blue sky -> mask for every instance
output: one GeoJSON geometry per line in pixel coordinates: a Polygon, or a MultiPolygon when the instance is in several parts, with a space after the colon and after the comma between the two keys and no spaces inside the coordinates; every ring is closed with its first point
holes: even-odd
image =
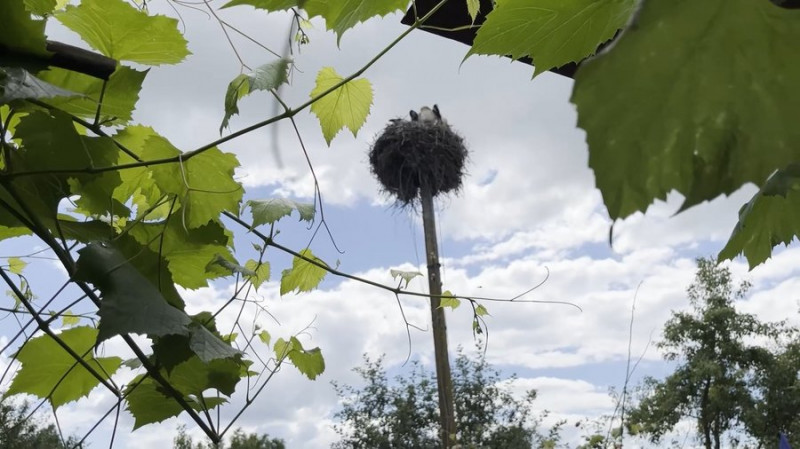
{"type": "MultiPolygon", "coordinates": [[[[739,207],[755,190],[751,186],[673,217],[682,199],[676,194],[615,226],[614,248],[607,247],[609,222],[588,166],[584,132],[576,127],[575,109],[569,102],[571,80],[547,73],[531,81],[532,67],[500,58],[472,57],[461,64],[467,47],[415,31],[364,75],[372,82],[375,94],[370,116],[357,137],[342,131],[327,148],[315,117],[306,111],[298,115],[298,124],[321,184],[328,223],[343,254],[338,254],[324,233],[317,235],[311,249],[330,264],[339,259],[343,270],[392,285],[389,268],[422,269],[425,261],[420,226],[415,214],[393,208],[370,175],[366,154],[373,139],[389,119],[436,102],[451,125],[464,136],[472,154],[462,194],[437,202],[444,267],[444,287],[459,294],[510,297],[540,282],[549,269],[550,279],[528,299],[575,302],[584,310],[549,304],[488,304],[491,339],[486,358],[505,373],[518,373],[515,389],[538,388],[537,406],[552,411],[550,422],[610,412],[614,407],[606,392],[624,381],[631,302],[639,285],[631,352],[645,355],[636,375],[664,375],[667,371],[652,343],[669,314],[688,305],[684,292],[694,274],[693,258],[718,252],[734,225],[739,207]]],[[[330,381],[346,383],[358,380],[350,369],[360,364],[363,352],[375,357],[384,353],[390,369],[399,370],[408,353],[427,364],[432,358],[431,334],[413,330],[411,347],[393,295],[329,276],[317,292],[279,297],[276,280],[290,259],[272,252],[273,279],[257,292],[279,323],[263,322],[274,336],[289,336],[314,323],[304,337],[311,346],[321,346],[326,359],[327,371],[314,383],[288,368],[281,371],[239,422],[246,429],[286,439],[289,448],[325,448],[336,438],[330,424],[338,403],[330,381]]],[[[241,68],[216,24],[203,14],[181,8],[192,55],[182,66],[155,68],[148,74],[135,119],[154,128],[186,151],[217,138],[225,87],[241,68]]],[[[227,143],[222,149],[235,153],[243,165],[237,174],[247,188],[247,198],[285,197],[310,202],[314,188],[298,143],[286,122],[227,143]],[[284,168],[274,165],[272,135],[276,132],[284,168]]],[[[357,69],[405,29],[398,14],[364,23],[343,35],[340,46],[320,21],[313,21],[310,44],[294,57],[298,66],[282,95],[290,106],[307,100],[319,68],[331,66],[344,76],[357,69]]],[[[741,309],[769,320],[796,319],[800,250],[794,245],[751,273],[740,260],[730,265],[736,275],[753,281],[752,295],[742,302],[741,309]]],[[[273,48],[283,48],[289,17],[283,14],[266,15],[245,7],[222,11],[222,17],[273,48]]],[[[139,429],[131,435],[132,417],[123,413],[118,447],[167,447],[182,417],[139,429]]],[[[80,432],[92,425],[113,402],[100,391],[96,396],[64,407],[59,413],[62,426],[80,432]]],[[[253,95],[240,104],[242,113],[231,120],[232,131],[272,115],[273,105],[268,95],[253,95]]],[[[206,289],[182,292],[190,311],[215,308],[228,296],[230,286],[220,283],[206,289]]],[[[472,347],[471,318],[464,307],[447,314],[451,346],[472,347]]],[[[312,232],[294,217],[281,221],[278,241],[296,249],[306,245],[312,232]]],[[[430,318],[426,301],[408,297],[402,301],[410,321],[425,328],[430,318]]],[[[236,46],[251,67],[270,61],[272,56],[240,40],[236,46]]],[[[2,243],[0,256],[13,255],[30,248],[30,240],[2,243]]],[[[38,261],[32,277],[55,278],[58,272],[49,261],[38,261]]],[[[105,447],[111,423],[98,430],[92,447],[105,447]]],[[[72,34],[53,27],[52,38],[75,42],[72,34]]],[[[153,10],[174,15],[164,4],[152,3],[153,10]]],[[[424,292],[423,282],[413,281],[410,288],[424,292]]],[[[109,351],[120,346],[111,341],[109,351]]]]}

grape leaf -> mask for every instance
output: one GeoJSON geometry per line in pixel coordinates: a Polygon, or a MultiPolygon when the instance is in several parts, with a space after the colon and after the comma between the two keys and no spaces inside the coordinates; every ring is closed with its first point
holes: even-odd
{"type": "Polygon", "coordinates": [[[302,6],[305,0],[232,0],[221,7],[224,8],[241,5],[249,5],[259,9],[263,9],[269,11],[277,11],[286,10],[298,6],[302,6]]]}
{"type": "Polygon", "coordinates": [[[60,96],[67,97],[72,97],[80,95],[44,81],[32,75],[27,71],[21,68],[13,67],[0,67],[0,104],[5,104],[15,100],[24,99],[36,99],[51,98],[60,96]]]}
{"type": "Polygon", "coordinates": [[[252,218],[252,226],[255,227],[264,224],[272,224],[282,218],[291,214],[292,210],[297,210],[301,221],[313,222],[315,214],[315,205],[311,203],[300,203],[292,200],[280,198],[274,198],[265,200],[250,200],[245,203],[250,207],[252,218]]]}
{"type": "MultiPolygon", "coordinates": [[[[295,255],[292,265],[292,269],[283,270],[281,279],[280,292],[281,295],[294,291],[300,292],[309,291],[315,288],[322,280],[327,273],[325,269],[295,255]]],[[[303,256],[315,261],[324,266],[327,266],[324,262],[313,255],[310,249],[305,249],[299,252],[303,256]]]]}
{"type": "MultiPolygon", "coordinates": [[[[81,170],[92,167],[106,167],[114,164],[120,153],[108,137],[85,137],[78,133],[67,115],[61,112],[51,111],[51,115],[44,111],[38,110],[23,117],[15,129],[14,137],[21,142],[24,150],[10,153],[11,165],[16,171],[74,169],[81,170]]],[[[98,174],[42,174],[15,179],[14,186],[18,199],[26,204],[27,209],[38,215],[43,222],[57,234],[61,232],[55,226],[58,205],[61,200],[71,195],[69,178],[73,178],[83,185],[91,186],[91,191],[98,196],[101,212],[113,207],[122,212],[126,209],[119,203],[113,204],[109,199],[113,188],[121,182],[116,171],[98,174]]],[[[13,205],[18,201],[9,195],[7,202],[13,205]]]]}
{"type": "Polygon", "coordinates": [[[103,54],[114,59],[132,61],[147,65],[175,64],[181,61],[189,54],[186,41],[177,28],[178,20],[159,15],[150,16],[122,0],[82,0],[79,6],[69,6],[63,11],[54,15],[63,25],[79,34],[84,41],[103,54]]]}
{"type": "Polygon", "coordinates": [[[334,31],[337,36],[337,43],[341,41],[342,34],[359,23],[378,16],[384,16],[399,10],[404,10],[408,4],[408,0],[306,0],[302,7],[307,11],[310,17],[318,16],[325,17],[327,29],[334,31]]]}
{"type": "Polygon", "coordinates": [[[656,199],[664,199],[669,191],[676,190],[686,197],[681,210],[723,194],[730,194],[748,181],[761,185],[773,171],[797,160],[796,142],[800,141],[800,130],[795,119],[800,97],[795,81],[800,78],[800,60],[797,56],[796,42],[800,41],[800,11],[781,8],[768,1],[736,0],[649,0],[642,3],[635,24],[624,32],[612,48],[582,65],[577,74],[572,99],[578,108],[578,125],[586,131],[590,154],[589,161],[611,219],[623,218],[637,211],[643,211],[656,199]],[[730,30],[748,30],[740,34],[730,30]]]}
{"type": "Polygon", "coordinates": [[[187,361],[177,366],[169,376],[169,380],[178,390],[187,395],[199,396],[208,389],[215,389],[228,396],[234,393],[236,384],[241,380],[240,371],[240,364],[234,359],[219,359],[208,362],[203,362],[197,357],[192,357],[187,361]]]}
{"type": "Polygon", "coordinates": [[[743,253],[747,259],[751,270],[771,257],[772,248],[780,244],[789,245],[795,238],[800,237],[800,163],[793,163],[786,168],[775,172],[749,202],[740,209],[738,221],[727,243],[718,256],[719,260],[732,259],[743,253]]]}
{"type": "Polygon", "coordinates": [[[32,13],[39,16],[45,16],[51,14],[55,10],[61,9],[67,4],[69,0],[24,0],[25,7],[32,13]]]}
{"type": "Polygon", "coordinates": [[[245,276],[251,277],[252,276],[256,276],[256,272],[245,266],[238,265],[237,263],[230,261],[226,259],[217,253],[209,263],[211,265],[217,265],[223,268],[230,273],[239,273],[245,276]]]}
{"type": "Polygon", "coordinates": [[[260,263],[254,260],[250,259],[245,263],[245,267],[255,273],[255,276],[250,276],[250,280],[255,288],[257,289],[265,282],[269,280],[270,276],[270,265],[268,261],[263,261],[260,263]]]}
{"type": "MultiPolygon", "coordinates": [[[[124,170],[120,172],[122,183],[113,193],[113,198],[124,203],[131,201],[137,208],[137,218],[146,218],[150,220],[156,220],[166,218],[170,211],[170,201],[164,201],[163,194],[157,186],[150,169],[146,167],[139,167],[124,170]]],[[[119,131],[114,137],[115,141],[125,146],[129,150],[141,158],[147,139],[158,135],[152,128],[143,126],[129,126],[119,131]]],[[[120,153],[120,163],[132,163],[136,160],[126,154],[120,153]]]]}
{"type": "MultiPolygon", "coordinates": [[[[139,375],[126,386],[126,392],[127,410],[133,415],[135,420],[133,430],[145,425],[163,421],[171,417],[178,416],[184,409],[171,397],[163,393],[161,385],[149,376],[143,379],[144,375],[139,375]]],[[[202,398],[202,404],[192,397],[184,397],[185,401],[195,410],[211,409],[229,401],[224,398],[209,396],[202,398]]]]}
{"type": "Polygon", "coordinates": [[[418,271],[405,271],[393,269],[390,269],[390,275],[395,279],[399,276],[405,283],[405,287],[407,288],[410,281],[415,278],[423,274],[418,271]]]}
{"type": "Polygon", "coordinates": [[[475,21],[480,10],[480,0],[466,0],[467,10],[473,24],[475,21]]]}
{"type": "MultiPolygon", "coordinates": [[[[355,136],[357,132],[365,122],[371,108],[373,97],[372,87],[369,81],[363,78],[349,81],[324,97],[311,104],[311,110],[319,119],[326,142],[330,145],[331,141],[342,128],[347,127],[355,136]]],[[[334,69],[327,67],[321,69],[317,76],[315,88],[311,91],[311,97],[315,98],[341,82],[343,78],[336,73],[334,69]]]]}
{"type": "MultiPolygon", "coordinates": [[[[8,226],[0,225],[0,240],[4,240],[4,239],[26,235],[31,235],[32,231],[26,227],[16,226],[8,226]]],[[[11,217],[5,217],[8,218],[13,218],[11,217]]],[[[7,213],[3,215],[8,215],[7,213]]]]}
{"type": "Polygon", "coordinates": [[[271,336],[268,331],[264,330],[262,330],[258,335],[260,341],[267,345],[269,345],[271,340],[271,336]]]}
{"type": "MultiPolygon", "coordinates": [[[[0,2],[0,16],[3,22],[3,30],[0,34],[0,46],[10,50],[14,50],[33,55],[46,56],[45,26],[45,20],[34,20],[26,9],[22,1],[16,0],[5,0],[0,2]]],[[[9,64],[8,56],[4,53],[0,58],[0,64],[9,64]]]]}
{"type": "Polygon", "coordinates": [[[143,81],[148,71],[139,71],[120,64],[107,81],[73,71],[53,67],[39,75],[43,80],[65,89],[83,94],[81,98],[65,98],[61,97],[48,101],[48,103],[65,111],[90,120],[94,120],[102,93],[101,121],[114,124],[125,123],[131,120],[143,81]]]}
{"type": "Polygon", "coordinates": [[[221,337],[213,333],[205,327],[197,323],[193,323],[190,327],[190,336],[189,347],[198,357],[203,362],[209,363],[213,360],[231,358],[242,355],[242,353],[224,342],[221,337]]]}
{"type": "Polygon", "coordinates": [[[14,274],[21,275],[23,271],[27,264],[26,262],[19,258],[15,257],[9,257],[8,260],[8,270],[14,274]]]}
{"type": "Polygon", "coordinates": [[[153,336],[160,336],[172,334],[188,335],[191,319],[182,311],[169,305],[157,289],[129,264],[120,252],[107,243],[93,242],[78,251],[80,256],[77,262],[75,279],[91,282],[100,290],[103,296],[98,313],[100,320],[98,327],[97,344],[116,335],[132,333],[153,336]]]}
{"type": "Polygon", "coordinates": [[[498,0],[494,9],[487,15],[486,20],[479,29],[472,47],[465,58],[473,54],[509,56],[515,59],[529,56],[533,59],[535,66],[534,76],[550,69],[581,60],[595,53],[600,44],[612,38],[618,29],[625,25],[635,5],[635,0],[498,0]]]}
{"type": "Polygon", "coordinates": [[[445,291],[442,295],[440,299],[440,308],[449,307],[453,310],[457,309],[461,304],[460,300],[454,297],[450,291],[445,291]]]}
{"type": "Polygon", "coordinates": [[[296,337],[292,337],[288,342],[281,338],[276,341],[273,348],[275,353],[279,358],[288,357],[294,366],[303,374],[307,376],[310,380],[314,380],[317,376],[323,373],[325,369],[324,359],[319,348],[304,349],[300,341],[296,337]]]}
{"type": "MultiPolygon", "coordinates": [[[[82,366],[49,335],[42,335],[28,341],[15,356],[22,365],[5,395],[12,395],[22,393],[32,394],[40,398],[48,398],[54,408],[86,396],[98,385],[99,381],[82,366]]],[[[65,330],[57,336],[61,340],[99,373],[102,378],[107,379],[119,368],[122,360],[117,357],[94,358],[91,351],[98,333],[94,328],[83,326],[65,330]]]]}
{"type": "Polygon", "coordinates": [[[62,315],[62,325],[66,327],[76,325],[80,323],[80,317],[74,314],[71,309],[67,309],[62,315]]]}
{"type": "Polygon", "coordinates": [[[278,87],[287,81],[289,64],[292,62],[290,58],[281,58],[276,61],[261,66],[257,68],[250,74],[240,74],[229,83],[225,98],[225,114],[220,129],[220,133],[227,127],[231,116],[239,112],[237,102],[241,99],[256,90],[270,90],[278,87]]]}
{"type": "Polygon", "coordinates": [[[185,229],[178,217],[163,221],[140,223],[132,227],[128,232],[133,237],[142,245],[147,245],[154,253],[160,253],[162,257],[168,261],[170,271],[175,282],[187,288],[200,288],[206,286],[209,279],[230,275],[229,271],[220,266],[212,263],[217,256],[229,263],[237,265],[227,245],[231,242],[223,227],[218,221],[211,221],[202,226],[190,229],[185,229]]]}
{"type": "MultiPolygon", "coordinates": [[[[218,219],[222,211],[237,213],[243,193],[241,185],[233,179],[234,169],[240,165],[232,153],[224,153],[215,147],[180,163],[155,165],[151,169],[152,177],[161,192],[175,194],[181,203],[181,223],[188,228],[200,227],[212,220],[218,219]]],[[[146,140],[141,156],[148,161],[178,156],[182,153],[163,137],[153,135],[146,140]]]]}

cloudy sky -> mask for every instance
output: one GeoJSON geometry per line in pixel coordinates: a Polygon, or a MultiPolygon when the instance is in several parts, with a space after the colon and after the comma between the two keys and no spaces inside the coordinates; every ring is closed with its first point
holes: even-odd
{"type": "MultiPolygon", "coordinates": [[[[366,155],[370,144],[389,119],[436,102],[451,125],[465,137],[470,150],[469,172],[460,196],[441,199],[437,204],[445,288],[459,294],[509,298],[550,277],[526,299],[573,302],[583,309],[551,304],[490,304],[488,360],[506,374],[518,373],[514,390],[538,389],[537,408],[551,410],[552,420],[597,416],[614,410],[607,388],[624,383],[632,300],[636,300],[631,352],[644,357],[633,377],[666,375],[669,371],[652,345],[669,313],[689,305],[684,291],[694,276],[694,257],[716,254],[730,234],[740,206],[756,190],[751,186],[673,217],[682,199],[676,195],[616,225],[613,249],[608,246],[609,220],[587,164],[588,155],[584,132],[576,127],[576,112],[569,100],[572,80],[548,73],[531,80],[532,67],[504,59],[474,56],[462,63],[467,47],[416,30],[363,75],[373,84],[374,101],[369,118],[356,137],[344,130],[327,147],[315,116],[305,110],[296,118],[323,192],[326,218],[341,255],[323,232],[313,240],[312,250],[331,264],[339,259],[341,269],[371,280],[394,285],[389,269],[423,270],[424,252],[419,219],[414,213],[393,208],[369,172],[366,155]]],[[[290,336],[312,325],[303,337],[305,344],[322,348],[327,371],[312,383],[291,368],[281,370],[237,423],[246,429],[285,439],[289,448],[326,448],[337,438],[331,426],[338,402],[330,382],[351,383],[358,379],[350,370],[361,363],[364,352],[374,358],[386,353],[386,363],[397,372],[408,355],[427,364],[433,358],[431,333],[411,330],[411,346],[394,296],[359,283],[329,277],[317,292],[279,297],[277,281],[265,284],[257,294],[280,325],[264,316],[261,323],[275,336],[290,336]]],[[[204,14],[179,6],[192,55],[179,66],[154,68],[147,77],[135,120],[153,127],[186,151],[217,138],[226,84],[242,70],[217,23],[204,14]]],[[[314,186],[298,141],[288,121],[227,143],[222,149],[235,153],[243,165],[236,175],[246,185],[248,198],[286,197],[310,202],[314,186]],[[275,132],[284,166],[277,166],[273,153],[275,132]]],[[[312,42],[295,54],[296,68],[282,94],[290,106],[307,101],[319,68],[331,66],[342,76],[357,70],[405,29],[398,14],[363,24],[345,33],[339,46],[320,20],[308,32],[312,42]]],[[[736,275],[754,284],[741,309],[772,321],[796,316],[800,249],[794,245],[750,273],[741,259],[730,265],[736,275]]],[[[290,17],[242,7],[221,11],[221,17],[276,51],[284,49],[290,17]]],[[[123,412],[116,448],[169,447],[177,424],[189,421],[181,417],[130,432],[133,418],[123,412]]],[[[114,402],[99,389],[92,397],[64,407],[58,412],[62,427],[83,434],[114,402]]],[[[254,94],[240,104],[242,113],[231,121],[232,131],[272,116],[274,106],[267,95],[254,94]]],[[[190,312],[216,309],[230,294],[230,285],[219,283],[206,289],[183,292],[190,312]]],[[[463,307],[447,314],[450,346],[473,347],[470,312],[463,307]]],[[[313,231],[289,218],[281,222],[279,241],[301,249],[313,231]]],[[[403,307],[410,323],[426,328],[430,320],[428,304],[419,298],[403,298],[403,307]]],[[[251,68],[270,61],[275,57],[235,36],[237,49],[251,68]]],[[[92,447],[107,447],[111,419],[92,437],[92,447]]],[[[273,252],[273,281],[290,259],[273,252]]],[[[53,26],[51,38],[73,42],[77,37],[53,26]]],[[[0,256],[12,255],[27,242],[5,243],[0,256]]],[[[175,12],[161,2],[152,2],[153,10],[175,16],[175,12]]],[[[56,268],[41,261],[37,275],[43,278],[56,268]]],[[[413,281],[409,288],[425,292],[423,282],[413,281]]]]}

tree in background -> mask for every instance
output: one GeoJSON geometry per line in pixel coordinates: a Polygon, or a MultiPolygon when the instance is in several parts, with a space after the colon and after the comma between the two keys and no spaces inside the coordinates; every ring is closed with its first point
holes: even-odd
{"type": "Polygon", "coordinates": [[[665,359],[679,363],[674,372],[662,381],[651,378],[645,379],[642,397],[638,405],[631,411],[627,426],[632,433],[643,432],[655,443],[672,430],[682,418],[695,418],[697,431],[705,448],[720,448],[725,434],[744,418],[754,402],[750,387],[757,365],[769,359],[769,350],[749,343],[756,337],[775,337],[779,326],[761,323],[753,315],[737,313],[733,301],[743,297],[750,285],[745,281],[734,287],[729,268],[718,266],[713,259],[698,259],[696,278],[687,291],[692,308],[690,312],[674,312],[664,328],[664,340],[657,346],[666,351],[665,359]]]}
{"type": "MultiPolygon", "coordinates": [[[[424,370],[416,361],[408,377],[399,375],[389,382],[382,360],[372,361],[365,356],[365,365],[354,369],[366,383],[362,388],[334,383],[334,387],[342,402],[342,409],[334,416],[341,422],[333,427],[342,439],[331,447],[338,449],[365,449],[372,448],[395,449],[434,449],[442,446],[437,433],[438,418],[436,380],[432,372],[424,370]]],[[[531,389],[520,400],[499,385],[499,371],[493,370],[482,354],[473,360],[460,349],[454,364],[453,383],[456,414],[456,426],[459,432],[458,440],[463,448],[504,448],[508,449],[553,448],[558,443],[561,423],[550,429],[546,435],[539,433],[538,426],[545,415],[535,415],[531,407],[537,393],[531,389]]]]}
{"type": "Polygon", "coordinates": [[[790,441],[800,442],[800,381],[797,376],[800,371],[800,342],[797,329],[793,328],[786,333],[791,335],[791,342],[783,346],[777,351],[771,353],[758,364],[752,387],[754,396],[753,406],[745,413],[743,422],[747,431],[765,447],[773,446],[778,432],[786,433],[790,441]]]}
{"type": "Polygon", "coordinates": [[[44,425],[32,411],[29,402],[16,403],[4,398],[0,403],[0,448],[27,449],[39,449],[80,448],[77,441],[72,437],[63,442],[55,425],[51,424],[44,425]]]}
{"type": "Polygon", "coordinates": [[[266,434],[259,435],[255,433],[249,434],[245,433],[241,428],[237,428],[233,433],[227,446],[223,443],[219,445],[215,446],[211,443],[206,443],[202,442],[194,443],[192,439],[186,432],[185,426],[178,427],[178,434],[173,441],[173,449],[274,449],[286,449],[284,441],[276,438],[271,438],[266,434]]]}

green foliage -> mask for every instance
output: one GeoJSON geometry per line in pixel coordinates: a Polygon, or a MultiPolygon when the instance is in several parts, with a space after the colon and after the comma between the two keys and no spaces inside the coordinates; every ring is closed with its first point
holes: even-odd
{"type": "Polygon", "coordinates": [[[480,0],[466,0],[467,8],[468,13],[473,23],[474,23],[480,10],[480,0]]]}
{"type": "Polygon", "coordinates": [[[407,8],[408,0],[346,0],[342,1],[334,0],[298,0],[308,12],[310,17],[321,16],[326,20],[327,29],[332,30],[336,33],[339,42],[344,32],[361,22],[377,16],[383,16],[402,9],[407,8]]]}
{"type": "Polygon", "coordinates": [[[449,290],[442,293],[442,297],[440,299],[440,308],[449,307],[453,310],[459,307],[461,303],[459,299],[455,298],[449,290]]]}
{"type": "Polygon", "coordinates": [[[661,381],[651,378],[645,379],[641,401],[630,413],[628,425],[645,434],[655,443],[675,427],[680,420],[687,417],[696,417],[697,435],[706,447],[719,447],[727,432],[744,418],[746,409],[754,400],[747,382],[754,369],[767,355],[768,351],[751,343],[756,339],[777,335],[777,327],[759,322],[754,316],[736,312],[733,301],[743,297],[750,285],[745,282],[735,289],[728,268],[717,266],[712,259],[697,259],[698,268],[695,280],[687,291],[692,307],[692,312],[675,312],[664,328],[664,340],[657,345],[664,351],[666,360],[679,362],[674,372],[661,381]]]}
{"type": "MultiPolygon", "coordinates": [[[[237,158],[229,153],[224,153],[215,147],[209,149],[187,161],[182,161],[176,164],[162,164],[154,166],[151,170],[151,176],[162,193],[175,195],[180,206],[173,209],[180,213],[181,223],[188,228],[197,228],[217,219],[223,211],[237,212],[243,193],[242,186],[233,179],[234,169],[239,166],[237,158]]],[[[147,139],[141,155],[144,160],[154,160],[180,157],[181,152],[161,136],[152,136],[147,139]]]]}
{"type": "Polygon", "coordinates": [[[190,317],[180,310],[168,304],[155,287],[142,277],[140,273],[133,268],[117,250],[107,243],[91,243],[81,250],[77,266],[76,279],[93,283],[103,294],[104,298],[98,312],[100,319],[97,337],[98,343],[114,336],[130,333],[142,334],[150,336],[162,336],[172,334],[189,335],[190,317]]]}
{"type": "Polygon", "coordinates": [[[410,281],[417,277],[423,276],[419,271],[406,271],[391,269],[389,274],[395,279],[399,278],[405,282],[405,288],[407,288],[410,281]]]}
{"type": "Polygon", "coordinates": [[[56,14],[57,19],[64,25],[79,34],[84,41],[103,54],[114,59],[131,61],[147,65],[174,64],[180,62],[189,54],[186,41],[177,29],[178,20],[161,16],[151,16],[137,9],[123,0],[82,0],[79,6],[69,6],[62,12],[56,14]]]}
{"type": "Polygon", "coordinates": [[[756,399],[745,411],[743,422],[748,433],[759,441],[763,447],[773,446],[777,432],[785,432],[790,440],[797,441],[800,436],[800,417],[797,412],[800,408],[800,380],[797,374],[800,370],[800,341],[796,327],[784,333],[791,338],[790,342],[760,359],[757,368],[756,374],[752,380],[751,387],[756,399]]]}
{"type": "MultiPolygon", "coordinates": [[[[425,370],[415,361],[408,376],[398,376],[389,382],[382,360],[372,361],[364,356],[365,365],[354,369],[366,384],[360,388],[334,383],[335,390],[342,400],[342,409],[334,416],[340,421],[333,427],[342,439],[332,446],[337,449],[358,448],[379,448],[425,449],[441,447],[438,435],[438,402],[435,375],[425,370]]],[[[536,391],[528,391],[523,398],[516,398],[498,385],[499,375],[482,356],[472,359],[459,349],[453,371],[453,384],[456,412],[456,427],[459,431],[458,440],[462,447],[476,447],[522,449],[554,447],[559,439],[560,424],[545,435],[538,432],[537,427],[543,415],[535,416],[532,409],[536,391]]]]}
{"type": "Polygon", "coordinates": [[[332,140],[340,130],[346,127],[355,135],[365,122],[370,110],[373,99],[373,92],[370,82],[365,79],[356,79],[339,86],[345,80],[330,67],[325,67],[318,73],[315,87],[310,94],[312,98],[317,97],[331,89],[335,89],[312,104],[311,109],[319,119],[326,142],[330,145],[332,140]]]}
{"type": "Polygon", "coordinates": [[[44,33],[45,21],[32,18],[30,12],[21,1],[4,1],[0,3],[0,17],[3,17],[3,25],[4,31],[0,35],[0,45],[11,50],[16,50],[37,55],[42,55],[46,54],[45,45],[46,45],[44,33]]]}
{"type": "Polygon", "coordinates": [[[16,403],[4,398],[0,403],[0,447],[12,449],[70,449],[81,448],[74,437],[69,438],[63,443],[55,425],[51,424],[44,425],[38,413],[31,416],[31,406],[28,402],[16,403]]]}
{"type": "Polygon", "coordinates": [[[39,73],[42,80],[81,94],[79,98],[57,98],[47,102],[62,110],[86,119],[94,119],[102,96],[101,121],[120,124],[130,122],[144,80],[148,72],[138,70],[122,65],[118,66],[107,82],[87,75],[58,68],[52,68],[39,73]]]}
{"type": "Polygon", "coordinates": [[[245,267],[249,270],[255,274],[250,276],[250,280],[255,288],[258,289],[262,284],[270,279],[270,264],[267,262],[258,262],[252,259],[245,262],[245,267]]]}
{"type": "Polygon", "coordinates": [[[24,69],[15,67],[5,68],[0,67],[0,104],[5,104],[15,100],[26,99],[42,99],[62,96],[69,97],[76,96],[77,94],[46,82],[34,76],[24,69]]]}
{"type": "Polygon", "coordinates": [[[727,244],[719,253],[719,259],[732,259],[740,254],[744,254],[751,269],[767,260],[771,255],[772,248],[780,244],[787,245],[800,235],[800,163],[793,163],[788,167],[772,174],[762,188],[740,209],[739,219],[727,244]]]}
{"type": "Polygon", "coordinates": [[[305,349],[296,337],[291,337],[289,342],[281,338],[276,341],[273,347],[274,352],[279,359],[283,359],[287,357],[297,369],[311,380],[313,380],[325,371],[325,364],[321,351],[318,347],[309,349],[305,349]]]}
{"type": "Polygon", "coordinates": [[[273,224],[282,218],[291,215],[293,209],[297,211],[301,221],[312,222],[316,213],[314,204],[296,202],[292,200],[281,198],[275,198],[263,200],[250,200],[246,203],[250,208],[252,216],[252,223],[253,227],[265,224],[273,224]]]}
{"type": "MultiPolygon", "coordinates": [[[[83,366],[78,364],[74,358],[49,335],[42,335],[29,341],[15,356],[22,366],[16,375],[5,396],[21,393],[28,393],[49,401],[54,408],[86,396],[101,382],[83,366]]],[[[94,358],[92,352],[98,333],[95,329],[85,326],[72,328],[61,332],[58,336],[61,341],[79,356],[104,379],[108,379],[119,367],[122,361],[119,357],[94,358]]]]}
{"type": "MultiPolygon", "coordinates": [[[[182,407],[163,392],[161,386],[152,378],[139,375],[128,384],[125,392],[127,396],[127,409],[134,417],[134,430],[144,425],[159,422],[178,415],[183,411],[182,407]]],[[[194,410],[209,410],[226,402],[226,399],[213,396],[204,396],[196,398],[188,397],[184,398],[194,410]]]]}
{"type": "Polygon", "coordinates": [[[288,68],[292,61],[288,58],[281,58],[276,61],[261,66],[255,69],[252,73],[239,75],[231,81],[228,87],[225,98],[225,114],[220,128],[220,132],[227,127],[231,116],[238,113],[238,101],[256,90],[263,90],[268,91],[276,88],[287,81],[288,73],[288,68]]]}
{"type": "Polygon", "coordinates": [[[535,66],[534,76],[556,67],[572,62],[578,62],[595,53],[600,44],[610,39],[628,20],[635,4],[633,0],[498,0],[493,10],[488,15],[485,22],[479,29],[473,45],[468,54],[508,55],[514,59],[532,56],[535,66]]]}
{"type": "Polygon", "coordinates": [[[246,433],[240,428],[235,429],[230,438],[228,445],[222,444],[215,446],[208,443],[199,442],[195,444],[191,437],[187,435],[185,426],[178,427],[178,433],[173,441],[173,449],[286,449],[284,441],[277,438],[271,438],[266,434],[246,433]]]}
{"type": "Polygon", "coordinates": [[[313,255],[310,249],[304,249],[299,253],[302,257],[294,257],[291,269],[283,270],[281,279],[280,290],[280,294],[284,295],[292,291],[303,292],[312,290],[318,286],[327,273],[326,269],[327,265],[320,259],[313,255]],[[306,258],[315,261],[316,263],[309,262],[306,258]]]}
{"type": "Polygon", "coordinates": [[[797,52],[793,43],[800,38],[800,12],[780,8],[767,1],[737,0],[655,0],[643,2],[635,21],[609,51],[583,65],[577,75],[572,99],[578,109],[580,127],[586,130],[590,151],[589,162],[612,219],[623,218],[637,211],[643,211],[656,199],[664,199],[672,189],[686,196],[681,210],[723,194],[728,194],[751,181],[760,186],[773,171],[797,160],[797,148],[791,143],[800,140],[800,130],[791,117],[800,101],[800,93],[791,80],[800,79],[800,60],[791,56],[797,52]],[[731,29],[748,31],[731,35],[731,29]]]}

